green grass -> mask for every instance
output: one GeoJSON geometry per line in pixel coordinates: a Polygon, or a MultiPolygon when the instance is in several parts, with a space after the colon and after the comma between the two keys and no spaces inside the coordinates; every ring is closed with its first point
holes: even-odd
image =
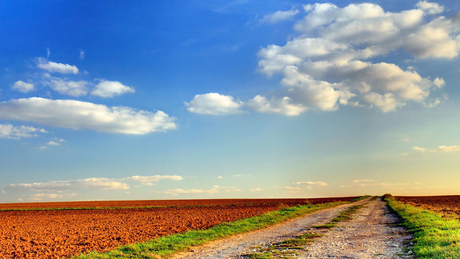
{"type": "Polygon", "coordinates": [[[369,198],[370,197],[372,196],[370,195],[364,195],[366,196],[359,197],[352,200],[351,201],[353,202],[358,201],[369,198]]]}
{"type": "MultiPolygon", "coordinates": [[[[312,228],[321,229],[329,229],[337,226],[336,223],[344,221],[348,221],[352,219],[351,215],[353,215],[358,210],[364,206],[362,205],[354,205],[340,212],[339,215],[334,218],[329,222],[325,224],[312,226],[312,228]]],[[[369,197],[371,196],[366,196],[369,197]]]]}
{"type": "Polygon", "coordinates": [[[324,204],[312,205],[300,205],[266,213],[255,217],[220,224],[211,228],[203,230],[195,230],[184,233],[160,237],[147,242],[123,246],[111,251],[105,253],[93,252],[85,255],[81,255],[73,258],[85,259],[90,258],[164,258],[169,256],[174,253],[188,250],[193,246],[197,246],[210,241],[263,228],[297,217],[321,210],[337,206],[348,202],[333,202],[324,204]]]}
{"type": "Polygon", "coordinates": [[[417,258],[460,258],[460,221],[452,219],[444,219],[441,214],[407,205],[405,205],[397,201],[390,195],[385,195],[384,197],[390,209],[399,216],[402,221],[401,225],[414,235],[412,250],[417,258]]]}
{"type": "Polygon", "coordinates": [[[323,236],[319,234],[309,232],[291,239],[284,240],[284,241],[272,244],[267,247],[259,247],[257,252],[240,256],[243,258],[266,259],[264,258],[298,258],[295,256],[300,253],[297,251],[305,249],[308,245],[314,241],[314,239],[323,236]]]}

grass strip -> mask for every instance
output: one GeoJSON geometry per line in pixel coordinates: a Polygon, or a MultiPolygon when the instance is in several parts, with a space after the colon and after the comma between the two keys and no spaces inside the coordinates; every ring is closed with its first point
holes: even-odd
{"type": "Polygon", "coordinates": [[[336,223],[344,221],[347,221],[352,220],[352,215],[358,210],[364,206],[363,204],[359,205],[355,205],[348,208],[340,212],[339,215],[338,215],[329,222],[325,224],[321,225],[312,226],[312,228],[321,229],[329,229],[337,226],[336,223]]]}
{"type": "MultiPolygon", "coordinates": [[[[362,196],[351,200],[353,202],[354,202],[366,199],[372,196],[370,195],[364,195],[366,196],[362,196]]],[[[376,195],[375,197],[377,197],[376,195]]]]}
{"type": "Polygon", "coordinates": [[[247,232],[264,228],[294,218],[321,210],[334,207],[349,202],[332,202],[315,205],[300,205],[266,213],[252,218],[242,219],[232,222],[225,222],[208,229],[200,230],[193,230],[183,233],[160,237],[147,242],[122,246],[117,249],[105,253],[95,252],[91,252],[85,255],[81,255],[73,258],[83,259],[96,258],[165,258],[176,252],[185,251],[193,246],[197,246],[207,242],[237,234],[241,234],[247,232]]]}
{"type": "Polygon", "coordinates": [[[386,194],[384,198],[390,208],[402,221],[401,225],[407,228],[408,232],[410,232],[414,235],[412,250],[417,258],[460,258],[460,221],[452,219],[446,219],[442,218],[442,214],[437,213],[423,209],[403,204],[395,200],[393,196],[386,194]]]}
{"type": "Polygon", "coordinates": [[[241,258],[266,259],[264,258],[295,258],[299,254],[299,250],[305,249],[310,243],[314,242],[314,239],[323,236],[323,235],[315,233],[309,232],[291,239],[284,240],[284,241],[272,244],[266,247],[258,247],[258,252],[247,254],[241,255],[241,258]]]}

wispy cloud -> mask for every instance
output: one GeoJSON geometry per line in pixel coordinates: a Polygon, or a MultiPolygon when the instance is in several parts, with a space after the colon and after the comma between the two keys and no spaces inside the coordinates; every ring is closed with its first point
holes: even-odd
{"type": "Polygon", "coordinates": [[[86,178],[88,179],[83,179],[64,181],[53,181],[41,183],[30,183],[10,184],[4,188],[8,191],[21,191],[56,192],[72,190],[83,189],[117,190],[115,189],[119,189],[124,190],[129,189],[129,186],[125,183],[113,179],[103,178],[86,178]]]}
{"type": "Polygon", "coordinates": [[[128,178],[124,178],[121,180],[130,180],[139,182],[144,183],[156,182],[162,180],[182,180],[184,179],[180,176],[176,175],[162,175],[144,176],[139,176],[135,175],[137,176],[126,177],[128,178]]]}
{"type": "Polygon", "coordinates": [[[277,11],[277,12],[265,15],[259,22],[272,24],[277,23],[283,21],[288,20],[292,18],[297,14],[299,13],[299,10],[292,9],[294,10],[286,11],[277,11]]]}
{"type": "Polygon", "coordinates": [[[0,124],[0,138],[15,139],[17,140],[22,138],[29,137],[34,137],[38,136],[37,133],[48,133],[47,131],[41,128],[39,128],[24,126],[17,127],[10,124],[0,124]]]}
{"type": "Polygon", "coordinates": [[[414,146],[413,149],[414,150],[424,153],[429,152],[433,153],[438,152],[453,152],[460,151],[460,146],[455,145],[449,146],[441,145],[443,146],[440,146],[436,149],[431,149],[414,146]]]}
{"type": "Polygon", "coordinates": [[[444,146],[439,146],[439,150],[442,152],[453,152],[460,151],[460,146],[455,145],[453,146],[446,146],[442,145],[444,146]]]}
{"type": "Polygon", "coordinates": [[[58,63],[50,61],[45,58],[38,58],[37,61],[37,66],[40,68],[52,73],[73,74],[78,74],[79,70],[75,65],[64,64],[62,63],[58,63]]]}
{"type": "Polygon", "coordinates": [[[174,189],[170,189],[165,193],[168,194],[176,195],[183,194],[205,194],[203,193],[211,194],[218,193],[220,188],[219,186],[215,185],[210,189],[180,189],[182,188],[174,189]]]}
{"type": "MultiPolygon", "coordinates": [[[[7,191],[38,192],[62,192],[72,190],[85,189],[108,190],[128,190],[130,188],[126,181],[135,181],[148,184],[148,183],[157,182],[161,180],[182,180],[183,178],[177,175],[155,175],[151,176],[133,176],[119,179],[101,178],[91,178],[61,181],[53,181],[37,183],[27,183],[11,184],[3,188],[7,191]]],[[[215,189],[219,188],[218,186],[214,186],[215,189]]]]}
{"type": "Polygon", "coordinates": [[[60,93],[65,95],[69,95],[75,97],[84,96],[88,93],[89,89],[88,87],[87,87],[89,83],[88,82],[83,80],[77,81],[72,81],[65,79],[54,77],[49,76],[45,82],[44,80],[44,84],[49,86],[54,90],[60,93]]]}

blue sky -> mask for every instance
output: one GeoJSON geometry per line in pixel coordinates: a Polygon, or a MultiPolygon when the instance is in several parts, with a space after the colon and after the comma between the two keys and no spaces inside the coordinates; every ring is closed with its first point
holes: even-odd
{"type": "Polygon", "coordinates": [[[110,1],[17,1],[0,3],[0,54],[0,202],[94,200],[350,196],[367,194],[422,195],[459,194],[460,128],[459,56],[460,48],[460,3],[454,0],[433,2],[404,0],[359,2],[269,1],[110,1]]]}

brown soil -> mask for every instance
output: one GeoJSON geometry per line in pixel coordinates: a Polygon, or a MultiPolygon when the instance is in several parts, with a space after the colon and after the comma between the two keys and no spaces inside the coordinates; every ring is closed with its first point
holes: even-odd
{"type": "Polygon", "coordinates": [[[300,199],[208,199],[186,200],[142,200],[110,201],[87,201],[65,202],[50,202],[28,203],[10,203],[0,204],[0,210],[9,209],[24,209],[47,208],[89,208],[132,207],[172,206],[190,206],[223,205],[238,204],[283,203],[287,205],[294,205],[307,203],[316,204],[337,201],[347,201],[357,197],[334,197],[332,198],[322,198],[300,199]]]}
{"type": "Polygon", "coordinates": [[[430,210],[440,213],[444,214],[445,216],[449,216],[455,215],[456,218],[460,218],[460,196],[416,196],[412,197],[406,196],[396,196],[395,199],[405,204],[416,207],[419,207],[430,210]]]}
{"type": "MultiPolygon", "coordinates": [[[[0,258],[22,258],[26,257],[39,258],[57,258],[73,256],[93,250],[106,251],[117,248],[118,246],[145,241],[161,236],[182,232],[193,229],[205,229],[223,222],[252,217],[270,211],[276,210],[287,204],[294,205],[307,202],[305,199],[287,199],[282,203],[278,200],[244,200],[245,203],[258,201],[259,204],[227,206],[223,205],[209,206],[154,208],[142,208],[75,210],[22,210],[0,211],[0,258]]],[[[166,206],[164,201],[148,201],[144,203],[134,203],[135,205],[123,201],[124,206],[141,206],[138,204],[150,204],[145,206],[152,206],[151,204],[166,206]]],[[[82,207],[89,207],[93,206],[110,207],[106,204],[119,204],[115,202],[98,202],[100,203],[81,204],[82,207]]],[[[204,203],[205,200],[189,200],[181,204],[192,205],[210,205],[204,203]]],[[[340,198],[328,199],[314,199],[311,203],[327,202],[333,200],[347,200],[351,198],[340,198]]],[[[227,204],[235,204],[235,200],[211,200],[216,203],[227,204]]],[[[68,207],[69,203],[63,204],[46,204],[52,206],[58,206],[68,207]]],[[[30,208],[38,208],[36,204],[30,208]]]]}

